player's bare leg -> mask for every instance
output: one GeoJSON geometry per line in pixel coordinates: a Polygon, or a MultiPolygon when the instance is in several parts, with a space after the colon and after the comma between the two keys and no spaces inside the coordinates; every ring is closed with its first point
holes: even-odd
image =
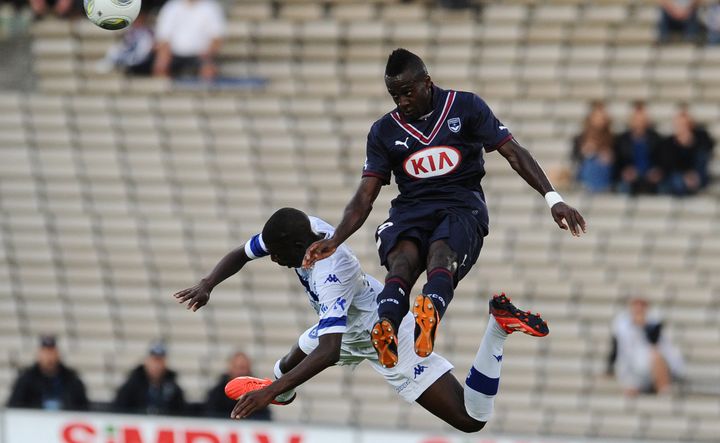
{"type": "Polygon", "coordinates": [[[439,240],[431,243],[427,261],[427,282],[423,289],[421,294],[417,296],[411,308],[416,321],[415,332],[415,353],[424,358],[433,352],[436,332],[440,322],[454,294],[455,278],[455,273],[457,269],[457,254],[453,251],[445,240],[439,240]]]}
{"type": "Polygon", "coordinates": [[[483,428],[492,415],[494,408],[494,400],[499,388],[500,372],[502,367],[504,342],[511,333],[518,331],[530,335],[543,337],[548,333],[547,325],[539,315],[519,310],[510,301],[504,294],[492,298],[490,302],[490,317],[486,330],[472,366],[463,387],[449,371],[441,377],[416,400],[423,407],[457,429],[466,432],[476,432],[483,428]]]}
{"type": "Polygon", "coordinates": [[[477,420],[470,416],[465,408],[463,387],[451,373],[447,372],[432,384],[416,401],[419,404],[434,415],[455,428],[461,431],[469,433],[480,431],[484,426],[486,422],[477,420]]]}
{"type": "Polygon", "coordinates": [[[388,255],[388,272],[383,290],[377,297],[379,321],[375,323],[371,331],[371,337],[372,343],[377,353],[380,364],[388,368],[394,367],[398,363],[397,338],[397,331],[403,317],[407,314],[409,307],[409,292],[422,271],[422,263],[417,245],[411,240],[405,239],[399,241],[388,255]]]}

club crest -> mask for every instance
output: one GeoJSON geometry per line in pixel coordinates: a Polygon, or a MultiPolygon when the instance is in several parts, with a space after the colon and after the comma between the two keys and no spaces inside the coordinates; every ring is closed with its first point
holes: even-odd
{"type": "Polygon", "coordinates": [[[461,127],[461,122],[460,118],[456,117],[447,120],[447,123],[448,127],[452,132],[457,133],[460,131],[461,127]]]}

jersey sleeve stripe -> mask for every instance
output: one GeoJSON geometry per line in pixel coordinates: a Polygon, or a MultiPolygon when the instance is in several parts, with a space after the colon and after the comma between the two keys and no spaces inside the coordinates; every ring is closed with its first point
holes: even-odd
{"type": "Polygon", "coordinates": [[[245,245],[245,252],[248,257],[252,259],[260,258],[269,255],[268,251],[267,251],[263,241],[260,234],[257,234],[250,239],[245,245]]]}
{"type": "Polygon", "coordinates": [[[381,174],[376,172],[370,171],[367,171],[363,172],[362,177],[375,177],[381,179],[385,183],[389,183],[389,176],[381,174]]]}
{"type": "Polygon", "coordinates": [[[318,331],[320,331],[328,328],[341,326],[343,327],[347,325],[347,316],[343,316],[341,317],[329,317],[321,319],[318,324],[318,331]]]}
{"type": "Polygon", "coordinates": [[[493,146],[487,146],[485,147],[486,151],[491,150],[489,151],[495,150],[503,145],[509,141],[513,138],[513,134],[509,134],[493,146]]]}

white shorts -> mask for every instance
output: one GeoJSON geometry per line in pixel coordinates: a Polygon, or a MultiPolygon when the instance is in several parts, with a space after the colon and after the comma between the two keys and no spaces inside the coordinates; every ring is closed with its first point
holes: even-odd
{"type": "MultiPolygon", "coordinates": [[[[414,351],[414,327],[415,323],[412,315],[408,314],[404,318],[398,332],[398,353],[399,363],[393,368],[383,368],[377,360],[377,355],[370,341],[369,330],[367,336],[367,341],[352,343],[342,343],[339,365],[356,365],[366,359],[377,372],[381,374],[400,396],[408,402],[412,403],[441,376],[454,368],[448,360],[436,353],[424,358],[417,355],[414,351]]],[[[303,353],[308,354],[318,346],[318,339],[316,333],[316,324],[303,333],[298,340],[298,344],[303,353]]]]}

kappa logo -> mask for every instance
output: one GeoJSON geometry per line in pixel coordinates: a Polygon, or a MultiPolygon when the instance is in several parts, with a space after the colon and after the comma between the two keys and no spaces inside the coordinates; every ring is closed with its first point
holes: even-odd
{"type": "Polygon", "coordinates": [[[409,137],[406,137],[405,141],[395,140],[395,146],[403,146],[406,148],[404,149],[409,149],[408,142],[409,137]]]}
{"type": "Polygon", "coordinates": [[[450,146],[433,146],[418,151],[409,156],[403,163],[403,167],[406,173],[411,176],[416,178],[421,179],[445,175],[454,171],[461,162],[461,155],[459,150],[450,146]]]}
{"type": "Polygon", "coordinates": [[[336,275],[334,274],[329,274],[324,283],[340,283],[340,281],[336,275]]]}
{"type": "Polygon", "coordinates": [[[345,306],[347,302],[344,298],[338,298],[335,303],[333,307],[335,308],[339,307],[340,309],[344,311],[345,310],[345,306]]]}
{"type": "Polygon", "coordinates": [[[429,367],[419,364],[415,366],[413,370],[414,372],[414,379],[423,374],[424,370],[428,368],[429,367]]]}
{"type": "Polygon", "coordinates": [[[457,133],[460,131],[461,127],[461,122],[460,118],[456,117],[447,120],[447,124],[450,131],[457,133]]]}
{"type": "Polygon", "coordinates": [[[318,337],[318,325],[314,325],[316,326],[309,332],[308,336],[313,339],[317,339],[318,337]]]}

